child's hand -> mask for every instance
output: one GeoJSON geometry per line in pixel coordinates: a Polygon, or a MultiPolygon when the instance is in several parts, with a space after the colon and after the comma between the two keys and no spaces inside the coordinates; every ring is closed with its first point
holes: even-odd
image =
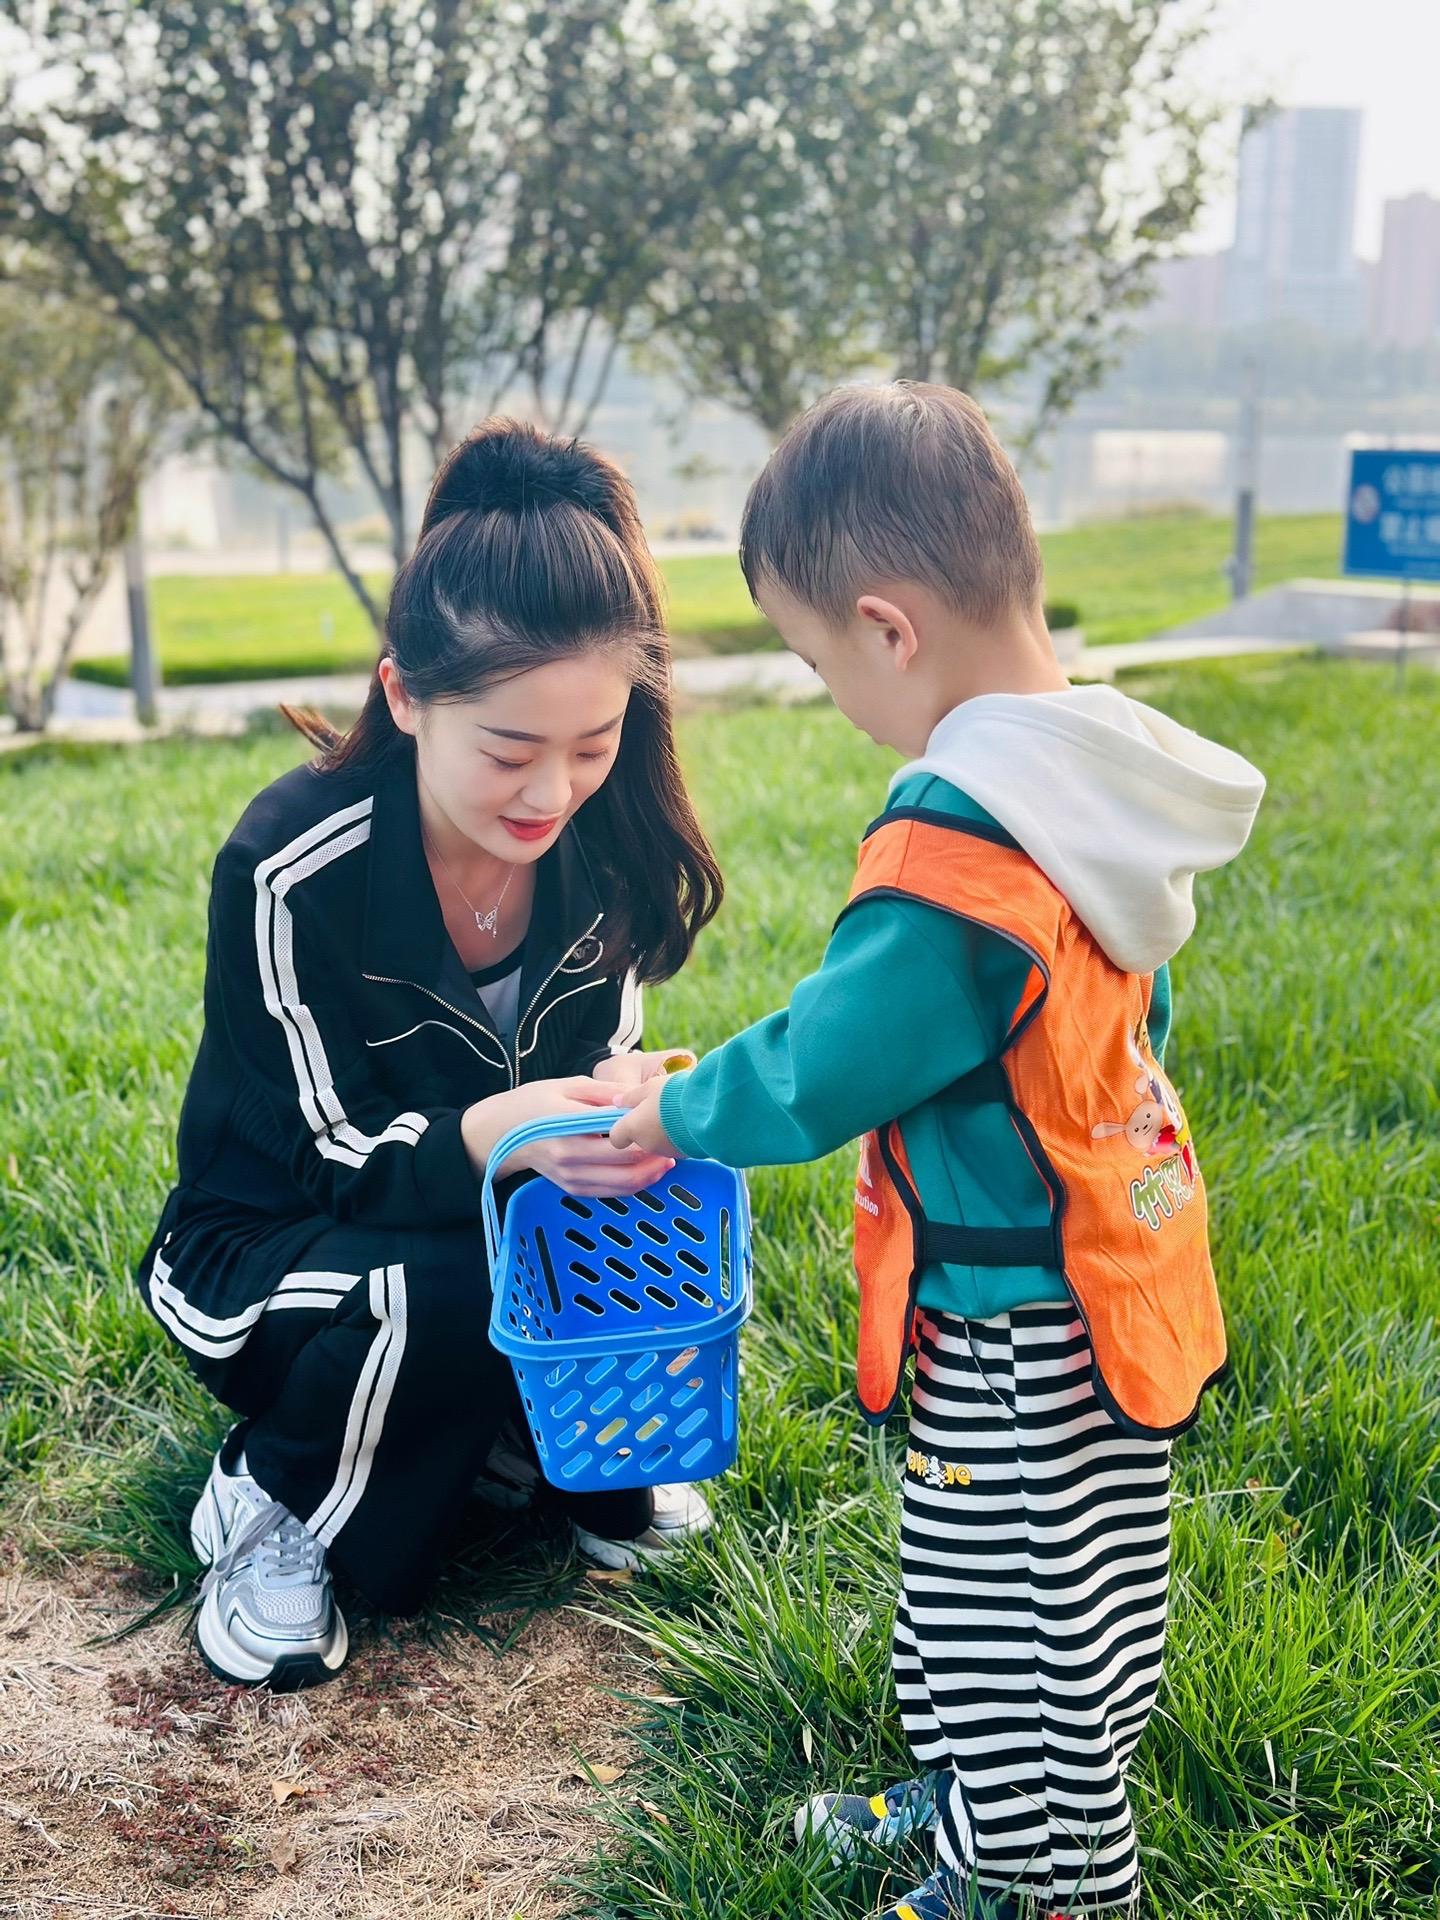
{"type": "Polygon", "coordinates": [[[642,1084],[617,1090],[614,1104],[630,1109],[612,1128],[608,1139],[615,1148],[640,1147],[651,1153],[678,1158],[677,1151],[659,1121],[660,1095],[667,1076],[658,1073],[642,1084]]]}

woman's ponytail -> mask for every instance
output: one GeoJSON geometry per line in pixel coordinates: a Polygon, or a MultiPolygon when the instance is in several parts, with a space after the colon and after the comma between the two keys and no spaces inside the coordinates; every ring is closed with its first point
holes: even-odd
{"type": "Polygon", "coordinates": [[[323,770],[332,771],[358,764],[377,765],[400,747],[405,738],[392,718],[377,666],[371,678],[361,712],[348,731],[343,732],[313,708],[281,704],[278,711],[321,753],[323,770]]]}
{"type": "MultiPolygon", "coordinates": [[[[556,438],[527,423],[502,418],[486,422],[450,451],[431,486],[414,550],[395,575],[387,610],[382,655],[391,658],[409,697],[417,702],[478,696],[489,684],[601,642],[664,644],[662,593],[629,481],[613,461],[576,439],[556,438]]],[[[376,763],[401,748],[409,738],[394,726],[377,671],[357,721],[344,735],[313,709],[282,706],[280,711],[320,751],[324,770],[376,763]]],[[[668,657],[641,672],[656,683],[668,675],[668,657]]]]}

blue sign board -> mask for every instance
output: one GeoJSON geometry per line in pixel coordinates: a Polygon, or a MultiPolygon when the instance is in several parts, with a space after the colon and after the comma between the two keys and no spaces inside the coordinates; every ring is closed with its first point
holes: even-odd
{"type": "Polygon", "coordinates": [[[1343,565],[1345,574],[1377,575],[1394,578],[1440,579],[1440,450],[1368,450],[1352,453],[1343,565]]]}

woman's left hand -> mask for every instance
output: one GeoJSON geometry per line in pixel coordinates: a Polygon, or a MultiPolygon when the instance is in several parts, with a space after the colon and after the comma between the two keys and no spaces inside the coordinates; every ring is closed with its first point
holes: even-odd
{"type": "Polygon", "coordinates": [[[620,1149],[603,1134],[560,1136],[535,1142],[527,1151],[528,1165],[567,1193],[587,1197],[608,1197],[632,1194],[656,1184],[676,1163],[673,1155],[651,1153],[641,1148],[620,1149]]]}

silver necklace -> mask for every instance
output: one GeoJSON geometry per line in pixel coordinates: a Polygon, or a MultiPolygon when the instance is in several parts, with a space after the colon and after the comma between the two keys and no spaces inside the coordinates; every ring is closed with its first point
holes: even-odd
{"type": "Polygon", "coordinates": [[[458,880],[422,827],[422,837],[428,849],[438,861],[454,888],[473,915],[477,930],[491,933],[492,939],[498,938],[498,914],[515,871],[515,864],[511,867],[495,905],[483,915],[465,893],[458,880]]]}

